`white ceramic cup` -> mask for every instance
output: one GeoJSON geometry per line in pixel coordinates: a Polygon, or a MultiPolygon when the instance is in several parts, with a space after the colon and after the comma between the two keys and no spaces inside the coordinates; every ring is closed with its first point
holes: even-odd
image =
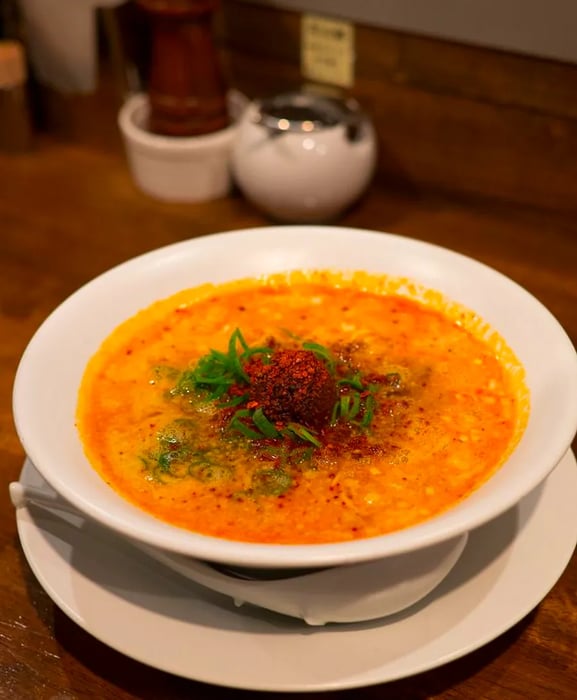
{"type": "Polygon", "coordinates": [[[137,185],[142,191],[155,198],[175,202],[200,202],[224,197],[229,193],[232,181],[230,166],[231,152],[237,129],[235,124],[211,134],[187,137],[173,137],[154,134],[147,130],[149,103],[145,94],[136,94],[128,98],[120,110],[118,119],[132,176],[137,185]]]}

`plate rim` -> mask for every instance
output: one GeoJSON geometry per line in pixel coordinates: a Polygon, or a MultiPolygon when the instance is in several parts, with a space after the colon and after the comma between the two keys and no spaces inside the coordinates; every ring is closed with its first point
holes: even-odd
{"type": "MultiPolygon", "coordinates": [[[[469,640],[468,644],[447,650],[439,656],[417,665],[409,671],[379,675],[379,669],[372,669],[358,673],[347,679],[340,678],[315,684],[307,683],[303,684],[293,683],[288,685],[265,683],[261,685],[239,683],[230,678],[218,678],[191,673],[185,669],[176,669],[165,663],[159,664],[150,659],[133,653],[110,640],[110,634],[97,633],[93,628],[89,629],[81,614],[70,602],[62,599],[52,582],[48,581],[33,545],[33,534],[42,533],[42,528],[27,508],[21,508],[16,515],[19,538],[27,561],[39,582],[56,606],[84,630],[100,641],[118,652],[156,669],[191,680],[237,689],[274,692],[314,692],[365,687],[400,680],[439,667],[475,651],[498,637],[519,622],[545,598],[564,572],[574,552],[577,541],[577,522],[564,544],[563,553],[554,572],[550,569],[541,573],[540,593],[533,595],[515,610],[515,614],[501,617],[501,624],[483,637],[469,640]]],[[[577,485],[577,462],[573,453],[570,449],[557,468],[544,483],[545,489],[549,486],[549,498],[558,500],[572,490],[564,488],[565,482],[570,480],[577,485]]],[[[495,589],[507,574],[507,565],[498,576],[490,596],[478,602],[478,607],[487,606],[486,600],[495,595],[495,589]]],[[[21,479],[24,483],[33,466],[27,458],[22,471],[21,479]]],[[[518,540],[524,536],[518,533],[511,544],[512,548],[519,545],[518,540]]],[[[362,635],[364,630],[357,630],[351,625],[350,633],[362,635]]],[[[528,522],[534,517],[544,518],[546,513],[541,512],[537,516],[530,514],[528,522]]],[[[417,610],[416,615],[420,615],[426,607],[417,610]]],[[[73,567],[68,566],[69,572],[74,572],[73,567]]],[[[233,614],[243,614],[236,609],[233,614]]],[[[449,630],[449,635],[454,634],[454,630],[449,630]]],[[[519,595],[514,599],[519,603],[519,595]]]]}

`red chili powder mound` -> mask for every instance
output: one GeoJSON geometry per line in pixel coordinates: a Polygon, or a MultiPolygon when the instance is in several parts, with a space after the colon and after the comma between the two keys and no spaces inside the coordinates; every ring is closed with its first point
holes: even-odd
{"type": "Polygon", "coordinates": [[[249,401],[262,408],[264,414],[271,422],[278,423],[297,422],[313,429],[319,429],[328,422],[337,396],[336,384],[324,362],[310,350],[277,350],[270,356],[268,365],[259,357],[255,357],[246,365],[245,370],[250,378],[249,401]]]}

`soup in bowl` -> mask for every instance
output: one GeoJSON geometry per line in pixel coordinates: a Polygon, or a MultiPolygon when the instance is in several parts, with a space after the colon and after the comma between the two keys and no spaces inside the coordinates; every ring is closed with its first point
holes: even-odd
{"type": "Polygon", "coordinates": [[[499,335],[484,326],[476,315],[430,291],[411,286],[411,297],[401,293],[408,281],[387,276],[312,270],[265,276],[184,290],[150,306],[119,326],[104,342],[89,363],[80,388],[77,427],[90,462],[118,493],[157,518],[192,531],[230,540],[275,544],[323,544],[374,537],[413,526],[458,504],[490,477],[514,448],[525,427],[530,405],[522,367],[499,335]]]}
{"type": "Polygon", "coordinates": [[[22,357],[14,388],[14,413],[20,438],[32,462],[59,494],[86,515],[145,546],[206,561],[261,568],[313,568],[365,562],[419,550],[453,540],[502,513],[541,483],[566,453],[577,428],[577,357],[559,322],[532,296],[500,273],[452,251],[395,235],[335,227],[281,226],[219,234],[180,243],[140,256],[98,277],[70,297],[41,326],[22,357]]]}

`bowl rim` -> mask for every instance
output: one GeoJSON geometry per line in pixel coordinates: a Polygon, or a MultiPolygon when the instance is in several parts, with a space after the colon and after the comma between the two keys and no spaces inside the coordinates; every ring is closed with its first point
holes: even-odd
{"type": "MultiPolygon", "coordinates": [[[[426,241],[397,234],[350,227],[319,225],[277,225],[241,229],[206,235],[167,245],[131,258],[107,270],[81,286],[52,311],[40,325],[24,350],[16,372],[13,388],[13,415],[17,434],[29,458],[49,484],[67,501],[88,517],[129,539],[202,560],[265,568],[316,567],[356,563],[427,547],[478,527],[512,507],[541,483],[561,460],[569,448],[577,430],[577,354],[566,332],[547,308],[535,297],[509,277],[477,260],[456,251],[426,241]],[[28,417],[31,392],[39,376],[39,366],[43,361],[43,344],[50,340],[61,324],[91,298],[128,274],[139,275],[173,265],[189,252],[221,250],[223,245],[242,245],[257,241],[275,251],[281,244],[298,253],[288,267],[279,269],[304,269],[298,263],[306,254],[306,246],[335,249],[337,242],[350,242],[354,239],[359,245],[398,248],[406,254],[419,253],[419,260],[447,260],[463,267],[465,271],[475,270],[485,279],[505,287],[516,302],[529,304],[539,320],[556,338],[558,355],[564,364],[563,409],[555,444],[542,447],[547,455],[546,463],[531,465],[526,474],[515,476],[512,489],[498,489],[489,503],[478,496],[484,486],[460,504],[431,519],[402,530],[380,536],[348,542],[305,545],[265,544],[227,540],[190,532],[164,523],[138,509],[111,491],[110,497],[118,499],[118,509],[111,509],[91,499],[91,495],[74,489],[62,476],[60,466],[62,456],[50,450],[45,435],[37,435],[28,417]]],[[[149,301],[137,304],[137,308],[148,307],[149,301]]],[[[170,295],[159,293],[154,299],[170,295]]],[[[266,257],[258,264],[266,266],[266,257]]],[[[309,268],[322,269],[316,263],[309,268]]],[[[353,269],[343,264],[341,269],[353,269]]],[[[228,276],[221,281],[235,278],[228,276]]]]}

